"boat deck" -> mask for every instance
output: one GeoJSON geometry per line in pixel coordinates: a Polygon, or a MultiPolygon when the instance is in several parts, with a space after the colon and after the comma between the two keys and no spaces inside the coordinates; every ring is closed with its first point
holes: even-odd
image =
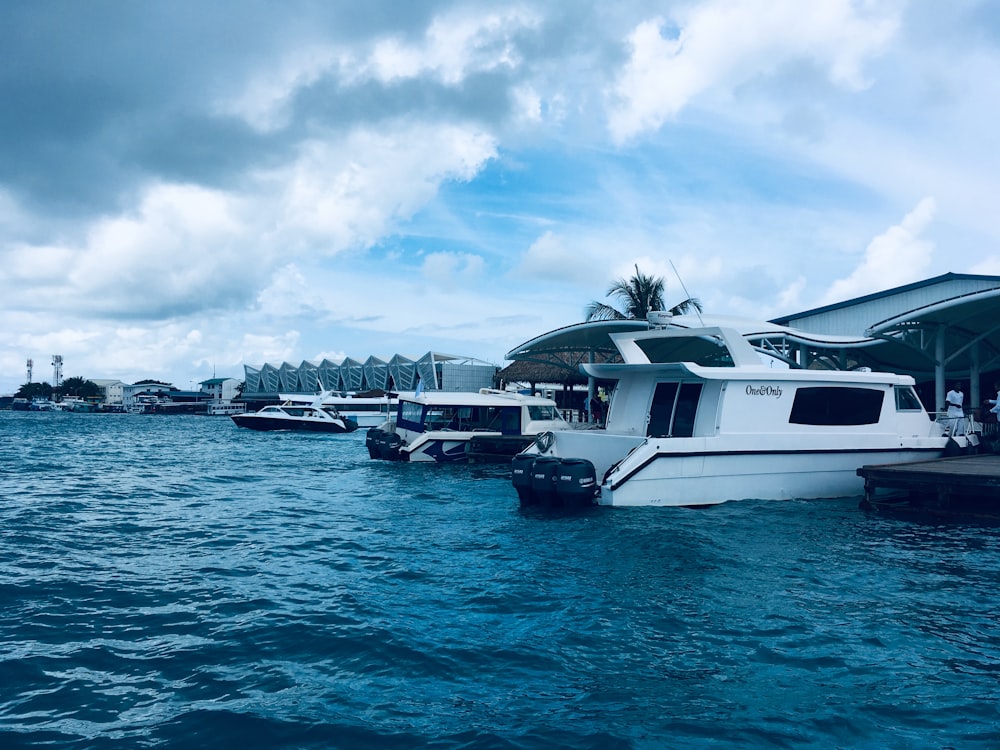
{"type": "Polygon", "coordinates": [[[896,464],[870,465],[859,468],[857,474],[865,479],[865,503],[872,507],[910,508],[943,512],[973,513],[1000,516],[1000,455],[989,453],[896,464]]]}

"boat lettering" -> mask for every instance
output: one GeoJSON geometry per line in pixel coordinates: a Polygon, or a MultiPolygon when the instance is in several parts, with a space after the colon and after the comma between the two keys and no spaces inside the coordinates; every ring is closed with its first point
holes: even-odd
{"type": "Polygon", "coordinates": [[[765,385],[756,386],[752,385],[746,385],[746,394],[750,396],[772,396],[778,398],[780,398],[782,394],[782,390],[779,386],[765,385]]]}

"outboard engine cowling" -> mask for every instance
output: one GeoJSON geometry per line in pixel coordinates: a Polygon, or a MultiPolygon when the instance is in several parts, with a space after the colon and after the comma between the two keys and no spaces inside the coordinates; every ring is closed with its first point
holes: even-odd
{"type": "Polygon", "coordinates": [[[383,435],[379,437],[378,444],[380,458],[386,460],[397,461],[401,460],[400,452],[400,448],[402,444],[402,439],[398,434],[385,432],[383,430],[383,435]]]}
{"type": "Polygon", "coordinates": [[[512,458],[511,480],[520,500],[521,504],[531,504],[538,501],[534,494],[532,487],[532,469],[536,459],[534,454],[517,454],[512,458]]]}
{"type": "Polygon", "coordinates": [[[560,503],[567,507],[580,507],[592,504],[596,489],[596,469],[589,460],[577,458],[565,458],[560,462],[555,482],[556,496],[560,503]]]}
{"type": "Polygon", "coordinates": [[[378,445],[378,440],[383,431],[377,427],[372,427],[367,430],[365,443],[371,459],[379,459],[380,457],[378,445]]]}
{"type": "Polygon", "coordinates": [[[531,487],[532,493],[538,502],[551,505],[556,503],[555,482],[561,459],[551,456],[540,456],[535,458],[531,468],[531,487]]]}

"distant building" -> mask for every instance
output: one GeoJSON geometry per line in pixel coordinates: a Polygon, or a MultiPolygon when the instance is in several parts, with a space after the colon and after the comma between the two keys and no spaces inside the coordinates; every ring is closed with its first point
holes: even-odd
{"type": "Polygon", "coordinates": [[[140,402],[139,396],[156,395],[162,394],[167,396],[175,389],[172,385],[157,383],[141,383],[131,385],[123,384],[122,389],[122,404],[127,409],[131,409],[137,407],[140,402]]]}
{"type": "Polygon", "coordinates": [[[201,391],[210,395],[212,401],[217,402],[230,402],[237,397],[240,380],[233,378],[214,378],[200,382],[201,391]]]}
{"type": "Polygon", "coordinates": [[[121,380],[109,379],[89,379],[102,390],[103,394],[104,403],[111,405],[121,405],[123,402],[123,390],[125,385],[121,380]]]}
{"type": "Polygon", "coordinates": [[[280,393],[315,393],[322,389],[345,392],[382,391],[415,391],[419,385],[426,391],[476,392],[481,388],[494,386],[499,368],[493,364],[472,358],[429,352],[416,360],[397,354],[386,361],[371,355],[363,362],[349,358],[337,363],[326,359],[318,364],[306,361],[296,365],[286,362],[279,365],[265,364],[259,368],[245,365],[245,384],[243,398],[251,400],[280,393]]]}

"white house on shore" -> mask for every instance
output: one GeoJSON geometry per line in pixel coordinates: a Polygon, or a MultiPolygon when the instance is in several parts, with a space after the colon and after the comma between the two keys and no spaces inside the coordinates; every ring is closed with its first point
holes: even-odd
{"type": "Polygon", "coordinates": [[[104,395],[104,403],[110,405],[121,405],[123,402],[125,384],[121,380],[113,379],[89,379],[101,389],[104,395]]]}
{"type": "Polygon", "coordinates": [[[234,378],[213,378],[199,383],[201,391],[210,395],[212,402],[230,402],[237,398],[239,385],[241,381],[234,378]]]}

